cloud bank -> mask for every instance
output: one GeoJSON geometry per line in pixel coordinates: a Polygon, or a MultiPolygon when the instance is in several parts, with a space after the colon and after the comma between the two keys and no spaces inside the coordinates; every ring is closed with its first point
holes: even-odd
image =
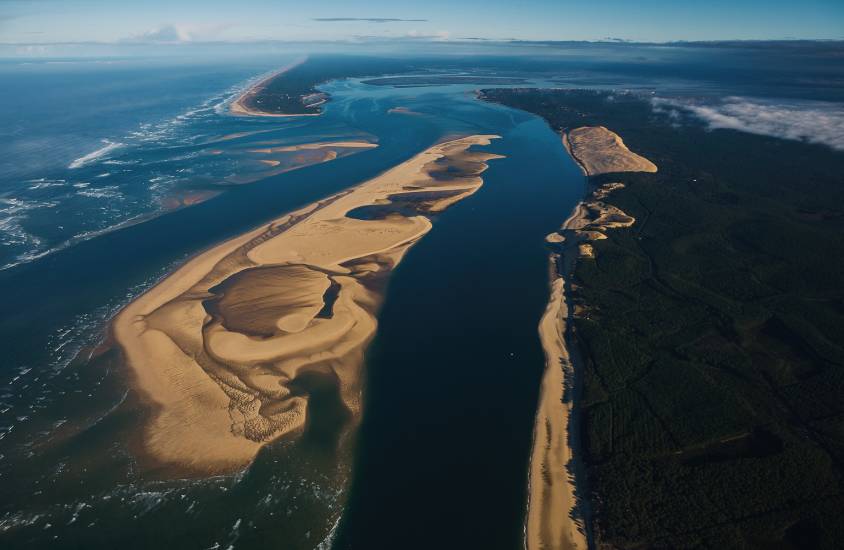
{"type": "Polygon", "coordinates": [[[392,18],[368,18],[346,17],[327,17],[325,18],[313,18],[312,21],[323,22],[365,22],[378,23],[401,22],[427,22],[427,19],[414,19],[392,18]]]}
{"type": "Polygon", "coordinates": [[[792,101],[769,101],[738,97],[728,97],[718,104],[695,104],[673,99],[653,98],[652,102],[655,110],[669,113],[677,109],[691,113],[705,122],[712,129],[732,129],[762,135],[766,135],[827,145],[831,148],[844,151],[844,105],[824,102],[792,101]]]}

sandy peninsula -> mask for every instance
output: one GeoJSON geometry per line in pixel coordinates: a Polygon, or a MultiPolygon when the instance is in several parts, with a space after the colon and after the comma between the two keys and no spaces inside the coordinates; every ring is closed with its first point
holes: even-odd
{"type": "MultiPolygon", "coordinates": [[[[539,325],[539,333],[546,359],[534,429],[529,475],[528,506],[525,525],[525,545],[527,550],[567,550],[588,548],[585,521],[575,493],[573,450],[570,443],[570,428],[573,409],[574,368],[566,340],[569,319],[575,314],[567,300],[567,278],[577,258],[595,258],[591,241],[606,238],[605,232],[610,229],[631,226],[635,220],[617,208],[602,202],[611,192],[622,187],[622,183],[609,183],[595,189],[577,205],[560,230],[547,236],[546,241],[552,250],[549,259],[549,301],[539,325]]],[[[609,173],[637,171],[656,172],[656,165],[629,150],[619,136],[603,127],[584,127],[563,134],[563,144],[587,176],[609,173]]]]}
{"type": "Polygon", "coordinates": [[[369,181],[298,210],[197,255],[123,309],[113,321],[112,332],[126,362],[134,387],[150,411],[138,433],[137,453],[141,466],[195,475],[232,471],[248,465],[262,446],[283,436],[294,437],[308,427],[310,390],[317,385],[334,387],[346,415],[355,418],[360,410],[361,371],[364,349],[376,330],[376,312],[382,298],[383,282],[410,247],[433,227],[427,215],[474,193],[482,184],[481,174],[496,155],[469,149],[485,145],[498,136],[476,135],[440,143],[369,181]]]}
{"type": "Polygon", "coordinates": [[[250,105],[252,100],[262,92],[271,81],[307,61],[307,57],[303,57],[297,60],[256,83],[250,87],[234,100],[230,103],[229,110],[232,114],[247,116],[278,117],[290,117],[317,116],[321,113],[298,113],[290,114],[265,112],[250,105]]]}

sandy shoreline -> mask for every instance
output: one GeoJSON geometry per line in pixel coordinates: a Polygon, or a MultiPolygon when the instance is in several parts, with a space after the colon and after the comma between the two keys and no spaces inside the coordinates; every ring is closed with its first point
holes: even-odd
{"type": "Polygon", "coordinates": [[[489,144],[496,136],[477,135],[440,143],[371,180],[303,208],[197,255],[128,305],[114,319],[111,330],[132,376],[132,384],[150,413],[139,431],[138,458],[143,468],[165,468],[175,473],[204,474],[232,471],[249,464],[262,446],[283,436],[301,434],[307,427],[310,391],[328,386],[335,388],[345,416],[355,419],[360,409],[361,371],[364,350],[374,333],[385,279],[410,247],[432,228],[426,212],[436,212],[475,192],[482,184],[481,174],[496,155],[468,149],[489,144]],[[388,209],[394,201],[411,201],[418,215],[403,215],[400,208],[374,217],[353,217],[348,214],[363,209],[388,209]]]}
{"type": "Polygon", "coordinates": [[[232,114],[244,116],[285,117],[319,116],[320,113],[302,113],[296,114],[270,113],[248,107],[246,104],[247,99],[256,95],[261,92],[270,81],[307,61],[307,56],[297,60],[251,86],[229,104],[229,110],[232,114]]]}
{"type": "MultiPolygon", "coordinates": [[[[525,526],[525,546],[527,550],[568,550],[589,548],[584,503],[579,502],[576,494],[575,461],[571,443],[576,375],[567,341],[568,325],[578,311],[570,306],[567,294],[567,280],[577,258],[595,258],[590,241],[604,239],[606,230],[632,225],[635,220],[617,208],[601,202],[607,195],[624,185],[610,182],[590,192],[575,207],[558,232],[551,234],[545,239],[552,251],[549,257],[549,301],[538,328],[546,359],[535,423],[528,478],[528,499],[525,526]]],[[[629,171],[656,172],[656,166],[646,159],[630,151],[618,135],[602,127],[583,127],[562,134],[562,143],[586,176],[629,171]]]]}

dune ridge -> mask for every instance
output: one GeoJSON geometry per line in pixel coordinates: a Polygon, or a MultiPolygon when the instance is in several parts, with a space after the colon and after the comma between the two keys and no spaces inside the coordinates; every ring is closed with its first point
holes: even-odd
{"type": "Polygon", "coordinates": [[[438,211],[476,191],[482,184],[481,175],[490,160],[500,156],[468,149],[488,144],[499,136],[475,135],[440,143],[365,183],[312,204],[199,254],[124,308],[113,321],[112,332],[132,376],[132,382],[150,411],[138,434],[138,456],[143,466],[166,468],[176,472],[205,474],[232,471],[249,464],[262,446],[285,435],[302,434],[309,416],[309,395],[317,386],[333,388],[346,418],[356,418],[360,408],[360,377],[364,350],[374,333],[385,279],[410,247],[433,227],[425,213],[438,211]],[[370,209],[379,215],[362,220],[349,214],[370,209]]]}
{"type": "MultiPolygon", "coordinates": [[[[584,311],[582,307],[571,308],[567,296],[567,280],[577,258],[595,258],[595,253],[590,241],[605,239],[607,230],[631,226],[636,220],[616,207],[602,202],[611,192],[624,187],[622,183],[607,183],[593,190],[578,204],[559,230],[545,237],[551,251],[549,258],[549,301],[538,328],[546,359],[535,422],[529,473],[528,503],[525,525],[525,546],[527,550],[568,550],[588,548],[587,528],[583,503],[578,501],[575,483],[575,458],[571,445],[571,417],[574,409],[575,371],[566,341],[569,318],[584,311]]],[[[563,134],[562,143],[587,176],[630,171],[656,172],[656,166],[648,160],[628,150],[619,136],[603,127],[584,127],[563,134]]]]}

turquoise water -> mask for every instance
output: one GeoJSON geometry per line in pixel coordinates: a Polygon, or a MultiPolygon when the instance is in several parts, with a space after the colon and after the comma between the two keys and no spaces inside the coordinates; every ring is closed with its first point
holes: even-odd
{"type": "MultiPolygon", "coordinates": [[[[543,363],[536,327],[547,298],[545,235],[559,226],[583,193],[583,179],[551,129],[535,116],[475,100],[471,84],[398,88],[364,85],[360,80],[334,81],[321,87],[333,95],[322,117],[271,119],[231,117],[225,104],[251,81],[290,60],[281,56],[219,61],[86,60],[67,64],[3,62],[0,101],[0,260],[0,339],[4,349],[0,375],[0,541],[6,547],[53,547],[312,548],[336,536],[336,547],[519,548],[532,421],[543,363]],[[98,354],[112,313],[192,254],[291,210],[368,179],[450,135],[501,134],[487,149],[507,157],[491,161],[481,190],[436,217],[433,230],[413,248],[391,278],[376,340],[369,351],[361,429],[336,442],[284,441],[268,446],[249,469],[236,475],[190,480],[159,479],[138,472],[126,444],[140,419],[117,358],[98,354]],[[375,149],[283,174],[266,175],[251,150],[266,143],[293,144],[329,139],[367,139],[379,142],[375,149]],[[178,206],[186,197],[209,192],[216,195],[188,208],[178,206]],[[418,114],[389,113],[396,106],[418,114]]],[[[762,66],[756,79],[745,55],[718,79],[714,54],[698,51],[691,69],[677,51],[647,64],[636,56],[619,63],[596,59],[507,60],[509,72],[543,85],[631,88],[675,96],[750,93],[753,81],[775,82],[785,67],[762,66]]],[[[837,100],[834,93],[808,84],[805,93],[792,80],[780,90],[782,96],[837,100]]],[[[464,72],[502,61],[468,59],[464,72]]]]}

